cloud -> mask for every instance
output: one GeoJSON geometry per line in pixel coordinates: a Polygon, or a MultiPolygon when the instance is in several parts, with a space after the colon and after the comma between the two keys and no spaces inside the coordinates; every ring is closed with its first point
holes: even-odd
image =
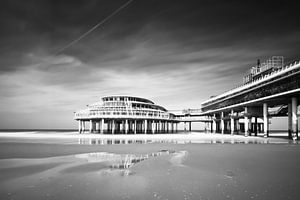
{"type": "MultiPolygon", "coordinates": [[[[72,112],[107,95],[124,94],[149,98],[169,109],[198,108],[201,102],[213,95],[219,94],[241,83],[243,74],[259,59],[263,60],[273,55],[284,55],[287,61],[299,57],[299,25],[292,6],[277,4],[271,9],[265,4],[230,2],[202,2],[200,6],[196,1],[186,4],[181,1],[135,1],[111,20],[75,45],[58,55],[55,52],[85,32],[119,6],[119,1],[86,1],[67,2],[42,0],[25,2],[11,1],[4,2],[0,10],[0,24],[2,28],[0,40],[0,113],[10,114],[12,122],[17,116],[24,124],[30,121],[27,117],[34,113],[43,125],[52,121],[59,123],[55,115],[64,116],[63,121],[72,127],[72,112]]],[[[6,125],[0,122],[1,127],[6,125]]]]}

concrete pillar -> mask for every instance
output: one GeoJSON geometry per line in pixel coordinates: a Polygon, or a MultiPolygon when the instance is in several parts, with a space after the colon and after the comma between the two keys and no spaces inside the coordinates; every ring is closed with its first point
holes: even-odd
{"type": "Polygon", "coordinates": [[[100,121],[96,121],[95,124],[95,132],[98,133],[100,132],[100,121]]]}
{"type": "Polygon", "coordinates": [[[82,127],[81,129],[82,124],[81,126],[82,122],[81,120],[78,120],[78,132],[81,133],[82,127]]]}
{"type": "Polygon", "coordinates": [[[136,118],[134,121],[133,130],[134,134],[136,134],[136,128],[137,130],[136,124],[137,126],[136,122],[136,118]]]}
{"type": "Polygon", "coordinates": [[[186,122],[184,122],[184,130],[186,133],[186,122]]]}
{"type": "Polygon", "coordinates": [[[128,132],[128,119],[126,119],[125,122],[125,134],[129,133],[128,132]]]}
{"type": "Polygon", "coordinates": [[[249,134],[251,137],[252,131],[252,117],[250,117],[249,120],[249,134]]]}
{"type": "Polygon", "coordinates": [[[268,137],[269,133],[269,128],[268,113],[268,107],[267,103],[264,103],[263,106],[263,115],[264,131],[264,137],[268,137]]]}
{"type": "Polygon", "coordinates": [[[212,128],[212,132],[215,133],[216,133],[217,126],[216,121],[216,116],[214,113],[213,117],[212,128]]]}
{"type": "Polygon", "coordinates": [[[89,127],[89,132],[91,133],[93,130],[93,122],[94,121],[90,120],[89,127]]]}
{"type": "Polygon", "coordinates": [[[155,132],[155,121],[153,119],[152,124],[152,128],[151,126],[152,130],[152,134],[156,133],[155,132]]]}
{"type": "Polygon", "coordinates": [[[144,131],[145,135],[147,132],[147,128],[148,124],[147,125],[147,120],[144,120],[144,131]]]}
{"type": "Polygon", "coordinates": [[[256,137],[258,132],[258,127],[257,118],[256,116],[255,118],[254,131],[256,137]]]}
{"type": "Polygon", "coordinates": [[[116,123],[115,125],[115,120],[112,120],[111,123],[112,128],[111,126],[112,132],[113,135],[115,133],[115,129],[116,123]]]}
{"type": "Polygon", "coordinates": [[[238,133],[240,128],[239,125],[239,119],[240,118],[236,119],[236,130],[238,133]]]}
{"type": "Polygon", "coordinates": [[[82,121],[82,132],[85,132],[85,121],[82,121]]]}
{"type": "Polygon", "coordinates": [[[120,126],[119,130],[122,134],[123,133],[125,129],[124,126],[125,126],[124,123],[125,125],[124,120],[121,120],[120,124],[119,128],[120,126]]]}
{"type": "Polygon", "coordinates": [[[103,134],[104,126],[104,119],[101,119],[100,133],[103,134]]]}
{"type": "Polygon", "coordinates": [[[211,122],[206,122],[206,131],[209,132],[211,131],[211,122]]]}
{"type": "Polygon", "coordinates": [[[169,130],[169,122],[167,120],[165,125],[166,127],[166,131],[168,134],[169,130]]]}
{"type": "Polygon", "coordinates": [[[292,99],[292,136],[293,140],[297,140],[298,138],[298,125],[297,110],[298,102],[297,104],[297,99],[298,98],[294,97],[292,99]]]}
{"type": "Polygon", "coordinates": [[[92,132],[96,132],[96,122],[94,120],[92,123],[92,132]]]}
{"type": "Polygon", "coordinates": [[[192,129],[192,122],[189,122],[189,130],[191,133],[192,129]]]}
{"type": "Polygon", "coordinates": [[[159,121],[158,124],[158,131],[160,134],[162,126],[161,125],[161,121],[159,121]]]}
{"type": "Polygon", "coordinates": [[[292,105],[290,102],[288,105],[288,138],[291,139],[292,139],[292,105]]]}
{"type": "Polygon", "coordinates": [[[176,133],[178,130],[178,124],[177,121],[175,127],[176,125],[176,133]]]}
{"type": "Polygon", "coordinates": [[[249,124],[248,113],[248,109],[249,108],[245,107],[244,120],[245,134],[245,136],[248,136],[249,128],[249,124]]]}
{"type": "Polygon", "coordinates": [[[235,122],[234,117],[234,112],[235,111],[231,110],[230,126],[231,135],[234,135],[234,120],[235,122]]]}
{"type": "Polygon", "coordinates": [[[221,134],[224,134],[225,127],[224,122],[224,112],[221,112],[221,121],[220,122],[221,134]]]}

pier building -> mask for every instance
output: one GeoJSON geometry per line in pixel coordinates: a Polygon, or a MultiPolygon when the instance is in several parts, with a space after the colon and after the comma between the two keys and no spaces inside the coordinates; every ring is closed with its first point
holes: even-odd
{"type": "Polygon", "coordinates": [[[75,112],[74,119],[78,121],[78,129],[80,133],[87,131],[97,133],[111,133],[109,134],[121,133],[125,134],[132,133],[134,134],[139,133],[158,133],[173,132],[177,131],[177,127],[179,120],[175,118],[174,114],[170,113],[163,107],[156,104],[150,100],[144,98],[128,96],[107,96],[100,99],[102,100],[86,106],[87,108],[75,112]],[[88,131],[85,124],[89,124],[88,131]]]}
{"type": "Polygon", "coordinates": [[[298,61],[284,65],[282,56],[274,56],[261,65],[259,61],[257,66],[251,68],[250,73],[245,76],[243,85],[240,86],[204,101],[201,105],[201,111],[195,112],[191,110],[188,116],[202,116],[211,120],[206,124],[212,132],[219,132],[223,134],[227,132],[234,134],[242,130],[246,136],[254,134],[255,135],[262,130],[264,137],[269,137],[269,130],[270,118],[274,117],[283,116],[288,117],[288,128],[289,138],[298,139],[298,122],[299,112],[300,90],[300,62],[298,61]]]}

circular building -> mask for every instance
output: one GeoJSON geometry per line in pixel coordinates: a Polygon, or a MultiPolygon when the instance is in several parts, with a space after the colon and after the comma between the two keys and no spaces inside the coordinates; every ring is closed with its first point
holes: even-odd
{"type": "Polygon", "coordinates": [[[88,105],[86,109],[80,110],[75,113],[74,119],[78,121],[79,125],[79,133],[83,132],[88,129],[86,127],[86,122],[89,122],[89,132],[112,133],[110,134],[119,133],[156,133],[177,131],[177,125],[180,121],[175,119],[175,115],[167,111],[164,107],[160,106],[149,100],[144,98],[128,96],[109,96],[101,98],[101,101],[88,105]]]}

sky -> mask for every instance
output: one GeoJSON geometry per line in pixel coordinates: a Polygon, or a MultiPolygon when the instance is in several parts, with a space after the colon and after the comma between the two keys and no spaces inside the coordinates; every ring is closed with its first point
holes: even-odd
{"type": "Polygon", "coordinates": [[[179,110],[189,108],[199,108],[202,101],[207,100],[210,96],[220,94],[242,83],[242,78],[249,68],[255,65],[258,58],[262,61],[274,55],[284,56],[286,62],[300,60],[300,34],[299,7],[291,1],[221,1],[211,0],[207,1],[171,0],[135,0],[84,38],[65,49],[68,44],[89,30],[127,2],[127,0],[10,0],[2,0],[0,9],[0,129],[55,128],[77,128],[77,123],[73,119],[74,111],[84,108],[88,104],[98,101],[101,97],[109,95],[129,95],[147,98],[170,110],[179,110]]]}

